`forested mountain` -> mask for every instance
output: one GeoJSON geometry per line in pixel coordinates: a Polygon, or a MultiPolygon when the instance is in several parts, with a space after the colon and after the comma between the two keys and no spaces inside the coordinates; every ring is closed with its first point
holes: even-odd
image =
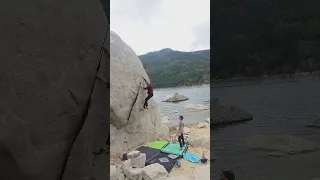
{"type": "Polygon", "coordinates": [[[186,52],[176,51],[167,48],[159,51],[147,53],[147,54],[139,56],[150,78],[152,83],[155,88],[164,87],[171,87],[180,86],[187,85],[185,86],[201,84],[210,82],[210,50],[205,50],[190,52],[186,52]]]}
{"type": "Polygon", "coordinates": [[[316,0],[217,0],[211,2],[211,48],[213,51],[211,63],[211,73],[212,78],[221,79],[236,77],[243,77],[282,74],[289,74],[297,72],[310,72],[320,70],[320,50],[319,46],[320,40],[320,1],[316,0]]]}

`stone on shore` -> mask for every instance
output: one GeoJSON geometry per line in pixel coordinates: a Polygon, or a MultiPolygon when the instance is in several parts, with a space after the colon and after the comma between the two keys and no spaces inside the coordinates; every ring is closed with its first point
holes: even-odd
{"type": "Polygon", "coordinates": [[[140,156],[140,152],[135,150],[136,151],[132,151],[128,153],[127,154],[127,158],[130,159],[136,158],[140,156]]]}
{"type": "Polygon", "coordinates": [[[185,105],[185,109],[188,111],[195,112],[207,110],[211,109],[210,108],[210,107],[205,105],[199,104],[187,104],[189,105],[185,105]]]}
{"type": "Polygon", "coordinates": [[[138,157],[131,159],[131,166],[134,168],[141,168],[145,167],[146,159],[146,154],[144,153],[140,153],[138,157]]]}
{"type": "Polygon", "coordinates": [[[201,122],[196,126],[199,128],[205,128],[209,126],[210,125],[205,122],[201,122]]]}
{"type": "Polygon", "coordinates": [[[142,170],[144,169],[140,168],[128,168],[124,169],[124,174],[131,180],[142,180],[142,170]]]}
{"type": "Polygon", "coordinates": [[[163,100],[163,102],[177,102],[189,100],[189,98],[183,95],[181,95],[177,93],[173,94],[170,94],[166,96],[163,100]]]}
{"type": "Polygon", "coordinates": [[[166,169],[161,164],[157,163],[146,166],[146,167],[143,168],[142,172],[142,176],[144,180],[163,180],[167,177],[168,173],[166,169]]]}

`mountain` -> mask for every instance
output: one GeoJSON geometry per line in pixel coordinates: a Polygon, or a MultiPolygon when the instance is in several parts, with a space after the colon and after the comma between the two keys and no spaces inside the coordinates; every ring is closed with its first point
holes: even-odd
{"type": "Polygon", "coordinates": [[[231,0],[218,0],[212,1],[211,30],[211,46],[212,48],[211,75],[213,79],[226,79],[236,77],[257,77],[267,75],[290,74],[298,72],[311,72],[320,70],[320,1],[316,0],[243,0],[239,1],[231,0]]]}
{"type": "Polygon", "coordinates": [[[198,85],[210,82],[210,50],[204,50],[189,52],[176,51],[168,48],[159,51],[151,52],[138,56],[142,62],[145,69],[148,74],[153,86],[156,88],[170,87],[183,86],[198,85]]]}

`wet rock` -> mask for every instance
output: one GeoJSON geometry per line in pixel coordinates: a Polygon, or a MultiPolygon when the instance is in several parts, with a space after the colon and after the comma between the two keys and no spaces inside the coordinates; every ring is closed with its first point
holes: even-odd
{"type": "Polygon", "coordinates": [[[196,112],[205,110],[209,110],[210,108],[210,107],[205,105],[199,104],[189,104],[185,106],[185,108],[187,111],[196,112]]]}
{"type": "Polygon", "coordinates": [[[152,164],[143,168],[142,175],[144,180],[163,180],[167,177],[168,173],[164,167],[160,164],[158,163],[154,163],[156,164],[152,164]]]}
{"type": "Polygon", "coordinates": [[[294,154],[298,153],[317,150],[317,145],[315,142],[309,141],[299,137],[290,135],[252,135],[245,139],[245,143],[248,148],[258,150],[265,150],[276,151],[276,153],[274,152],[269,155],[272,155],[294,154]]]}
{"type": "Polygon", "coordinates": [[[189,100],[189,98],[183,95],[181,95],[177,93],[173,94],[171,94],[166,96],[163,100],[163,102],[177,102],[189,100]]]}

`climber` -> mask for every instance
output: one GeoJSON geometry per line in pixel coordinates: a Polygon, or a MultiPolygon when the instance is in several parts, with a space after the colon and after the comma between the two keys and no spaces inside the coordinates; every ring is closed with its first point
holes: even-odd
{"type": "Polygon", "coordinates": [[[183,135],[184,131],[184,128],[183,117],[181,114],[179,117],[180,122],[179,123],[179,128],[177,133],[178,139],[180,146],[180,150],[182,150],[182,149],[185,144],[183,135]]]}
{"type": "Polygon", "coordinates": [[[147,86],[147,87],[144,88],[144,90],[147,90],[148,95],[145,100],[143,108],[146,109],[148,109],[148,101],[152,96],[153,98],[153,88],[151,84],[152,83],[147,82],[147,80],[143,78],[147,86]]]}

